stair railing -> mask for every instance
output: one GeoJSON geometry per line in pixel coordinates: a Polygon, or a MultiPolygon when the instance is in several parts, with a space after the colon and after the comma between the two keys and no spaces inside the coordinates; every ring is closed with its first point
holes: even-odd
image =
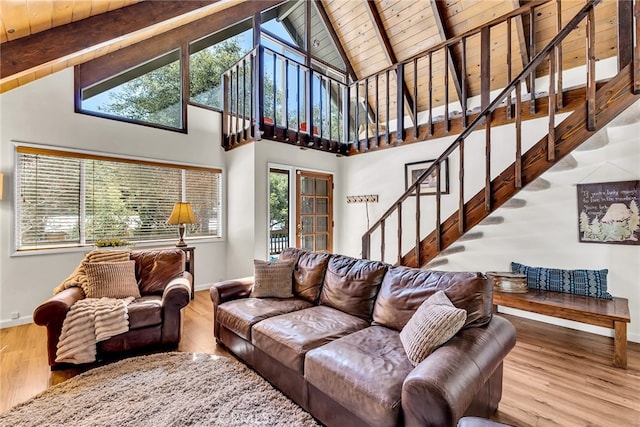
{"type": "MultiPolygon", "coordinates": [[[[535,76],[537,67],[546,59],[548,63],[549,79],[547,116],[549,120],[547,152],[548,160],[553,162],[555,153],[555,113],[562,100],[562,88],[561,77],[562,71],[560,65],[562,61],[561,42],[586,19],[586,82],[587,125],[590,130],[595,130],[595,89],[594,8],[601,0],[588,0],[585,5],[563,28],[559,28],[560,18],[555,37],[537,53],[515,78],[508,77],[508,84],[490,101],[490,45],[490,29],[506,21],[508,30],[507,35],[509,46],[511,37],[510,22],[525,13],[529,15],[530,28],[535,28],[535,5],[526,11],[520,9],[438,46],[433,49],[444,49],[446,53],[454,43],[461,43],[464,52],[465,38],[480,33],[481,42],[481,111],[453,142],[407,189],[362,237],[362,258],[371,259],[372,235],[379,230],[380,260],[384,261],[387,243],[385,227],[393,215],[397,215],[397,264],[420,267],[430,260],[423,256],[424,243],[421,231],[421,188],[428,178],[435,178],[435,226],[430,233],[435,235],[435,254],[444,249],[441,239],[442,233],[442,192],[441,185],[443,168],[454,152],[458,152],[458,232],[460,236],[470,227],[479,222],[481,218],[468,219],[465,214],[464,186],[465,182],[464,157],[465,140],[474,131],[485,125],[485,157],[484,206],[485,216],[492,212],[491,173],[491,129],[492,113],[504,103],[507,107],[507,114],[515,113],[515,188],[522,188],[522,120],[521,113],[523,106],[522,86],[528,81],[531,95],[528,106],[535,110],[535,76]],[[403,206],[409,198],[415,198],[415,232],[414,248],[403,257],[403,206]]],[[[401,139],[403,115],[398,101],[398,127],[401,139]]],[[[463,120],[466,124],[465,104],[466,99],[462,90],[463,120]]],[[[402,84],[402,64],[398,64],[398,84],[402,84]]],[[[432,120],[430,112],[428,126],[432,128],[432,120]]],[[[560,13],[560,2],[557,1],[557,13],[560,13]]],[[[443,120],[449,121],[447,112],[443,120]]],[[[413,127],[416,134],[418,125],[413,127]]],[[[433,53],[429,50],[427,56],[433,53]]]]}

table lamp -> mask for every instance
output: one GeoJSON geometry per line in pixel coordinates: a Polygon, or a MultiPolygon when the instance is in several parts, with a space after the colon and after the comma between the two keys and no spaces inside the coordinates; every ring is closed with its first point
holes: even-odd
{"type": "Polygon", "coordinates": [[[197,223],[196,219],[189,202],[176,202],[174,206],[171,214],[166,223],[170,225],[179,225],[179,234],[180,238],[175,247],[186,247],[187,245],[183,239],[185,231],[185,224],[192,224],[197,223]]]}

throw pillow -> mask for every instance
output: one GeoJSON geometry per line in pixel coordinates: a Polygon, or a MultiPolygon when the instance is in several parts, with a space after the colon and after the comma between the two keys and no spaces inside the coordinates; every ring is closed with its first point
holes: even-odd
{"type": "Polygon", "coordinates": [[[463,326],[466,320],[466,311],[455,307],[448,298],[444,291],[438,291],[423,302],[400,332],[400,340],[411,363],[416,366],[437,348],[451,339],[463,326]]]}
{"type": "Polygon", "coordinates": [[[121,298],[132,297],[139,298],[140,294],[135,274],[135,262],[131,260],[122,262],[84,262],[83,265],[87,278],[87,282],[83,286],[83,290],[87,298],[100,298],[104,297],[113,298],[121,298]]]}
{"type": "Polygon", "coordinates": [[[532,289],[538,289],[542,290],[568,293],[604,299],[612,300],[613,298],[607,291],[607,269],[599,270],[591,270],[583,269],[569,270],[539,267],[532,267],[514,262],[511,262],[511,272],[526,275],[527,286],[532,289]]]}
{"type": "Polygon", "coordinates": [[[250,297],[261,298],[267,297],[282,298],[288,298],[293,297],[292,286],[293,264],[293,260],[268,262],[259,260],[254,260],[254,285],[250,297]]]}

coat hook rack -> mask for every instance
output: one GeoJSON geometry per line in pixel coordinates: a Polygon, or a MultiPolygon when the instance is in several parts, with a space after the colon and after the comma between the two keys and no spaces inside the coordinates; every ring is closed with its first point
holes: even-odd
{"type": "Polygon", "coordinates": [[[377,203],[378,201],[378,195],[359,195],[355,196],[347,196],[347,203],[377,203]]]}

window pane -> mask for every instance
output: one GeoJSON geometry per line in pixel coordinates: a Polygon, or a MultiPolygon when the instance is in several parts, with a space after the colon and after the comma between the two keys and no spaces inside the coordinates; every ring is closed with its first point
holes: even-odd
{"type": "Polygon", "coordinates": [[[301,194],[314,194],[314,179],[312,178],[306,177],[302,177],[301,180],[301,188],[300,190],[301,194]]]}
{"type": "Polygon", "coordinates": [[[328,231],[328,217],[326,216],[320,216],[316,217],[316,231],[319,232],[324,232],[328,231]]]}
{"type": "Polygon", "coordinates": [[[307,250],[314,251],[314,235],[305,235],[301,237],[302,245],[301,243],[302,248],[307,250]]]}
{"type": "Polygon", "coordinates": [[[16,209],[16,246],[18,250],[60,246],[91,244],[100,239],[126,239],[134,242],[151,240],[174,239],[177,235],[177,227],[165,224],[176,201],[190,201],[198,224],[189,225],[187,236],[221,236],[221,175],[218,171],[189,169],[145,162],[138,163],[129,160],[85,158],[76,154],[62,152],[58,155],[36,154],[25,150],[18,153],[17,178],[18,195],[16,209]]]}
{"type": "Polygon", "coordinates": [[[302,224],[302,233],[313,233],[314,231],[314,217],[312,216],[302,216],[301,220],[302,224]]]}
{"type": "Polygon", "coordinates": [[[181,129],[182,125],[182,113],[180,63],[180,51],[176,50],[90,87],[82,89],[81,110],[125,119],[156,124],[181,129]]]}
{"type": "Polygon", "coordinates": [[[328,236],[325,234],[318,234],[320,235],[316,235],[316,246],[315,250],[319,251],[328,249],[328,236]]]}
{"type": "Polygon", "coordinates": [[[302,202],[301,213],[306,214],[313,214],[314,212],[314,198],[312,197],[302,197],[302,202]]]}
{"type": "Polygon", "coordinates": [[[316,181],[316,195],[328,196],[328,181],[325,179],[317,178],[316,181]]]}
{"type": "Polygon", "coordinates": [[[16,238],[20,246],[33,248],[67,244],[80,242],[80,199],[80,159],[53,156],[31,155],[19,154],[18,159],[17,177],[18,193],[16,209],[19,213],[16,223],[17,229],[16,238]]]}
{"type": "Polygon", "coordinates": [[[306,37],[306,2],[289,1],[262,13],[261,18],[261,27],[277,37],[281,40],[289,43],[301,49],[304,49],[306,37]]]}
{"type": "MultiPolygon", "coordinates": [[[[253,31],[250,27],[250,21],[238,25],[191,44],[190,49],[189,73],[190,83],[190,101],[211,107],[222,109],[221,85],[221,75],[253,49],[253,31]],[[250,28],[245,30],[246,25],[250,28]]],[[[247,92],[251,73],[248,63],[245,72],[247,79],[247,92]]],[[[242,86],[239,91],[242,93],[242,86]]]]}
{"type": "Polygon", "coordinates": [[[324,214],[328,213],[328,199],[326,198],[317,198],[316,201],[316,213],[320,214],[324,214]]]}

